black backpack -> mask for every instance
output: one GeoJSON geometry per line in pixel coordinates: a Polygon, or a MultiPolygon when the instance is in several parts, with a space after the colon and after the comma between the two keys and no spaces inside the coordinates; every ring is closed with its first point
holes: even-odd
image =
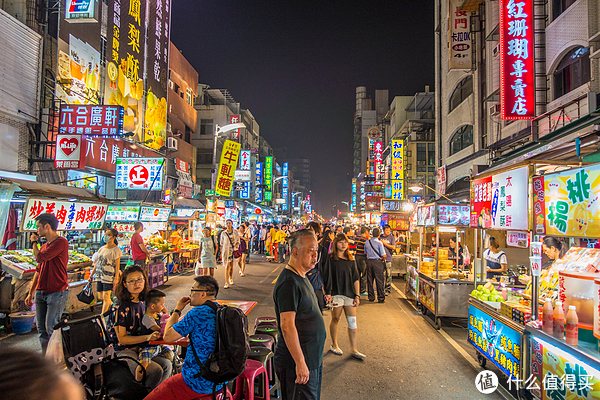
{"type": "Polygon", "coordinates": [[[189,346],[192,350],[197,363],[200,366],[201,372],[195,375],[195,378],[201,377],[209,381],[214,383],[213,390],[213,399],[216,399],[216,385],[223,384],[223,398],[226,398],[225,384],[237,378],[245,369],[248,356],[250,352],[250,348],[247,330],[248,325],[247,318],[243,311],[238,308],[224,305],[220,305],[209,300],[205,304],[213,309],[216,314],[216,337],[215,348],[204,364],[201,363],[190,339],[189,346]]]}

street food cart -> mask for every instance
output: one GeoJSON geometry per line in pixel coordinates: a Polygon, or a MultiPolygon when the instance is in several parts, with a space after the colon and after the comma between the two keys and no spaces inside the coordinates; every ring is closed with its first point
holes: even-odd
{"type": "MultiPolygon", "coordinates": [[[[382,213],[381,222],[384,225],[389,225],[393,231],[400,231],[406,238],[406,234],[409,229],[410,210],[412,209],[412,205],[408,201],[404,200],[381,199],[380,208],[382,213]]],[[[404,252],[400,251],[402,248],[398,242],[396,248],[397,251],[392,252],[392,267],[391,272],[396,273],[400,276],[405,276],[407,272],[407,257],[404,252]]]]}

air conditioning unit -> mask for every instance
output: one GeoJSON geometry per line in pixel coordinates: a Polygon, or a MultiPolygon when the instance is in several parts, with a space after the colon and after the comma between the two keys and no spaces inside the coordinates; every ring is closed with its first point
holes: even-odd
{"type": "Polygon", "coordinates": [[[166,128],[166,132],[171,133],[172,131],[171,123],[169,123],[167,122],[166,128]]]}
{"type": "Polygon", "coordinates": [[[494,58],[499,56],[500,52],[499,44],[495,46],[492,50],[492,55],[494,58]]]}
{"type": "Polygon", "coordinates": [[[172,80],[171,82],[170,78],[168,84],[170,89],[173,89],[174,88],[174,84],[172,80]]]}
{"type": "Polygon", "coordinates": [[[498,104],[494,104],[496,105],[492,105],[489,110],[489,114],[492,116],[495,116],[500,114],[500,105],[498,104]]]}
{"type": "Polygon", "coordinates": [[[178,141],[173,137],[168,137],[167,140],[167,145],[168,149],[173,151],[178,150],[178,141]]]}

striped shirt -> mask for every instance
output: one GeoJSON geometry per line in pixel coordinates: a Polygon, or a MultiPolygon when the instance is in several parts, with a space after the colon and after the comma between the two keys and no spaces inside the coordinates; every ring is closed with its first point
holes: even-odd
{"type": "Polygon", "coordinates": [[[354,238],[347,237],[348,239],[348,247],[350,254],[354,255],[356,251],[356,244],[354,238]]]}
{"type": "Polygon", "coordinates": [[[355,255],[364,256],[366,255],[365,252],[364,246],[367,239],[363,236],[359,236],[355,237],[354,242],[355,240],[356,250],[355,255]]]}

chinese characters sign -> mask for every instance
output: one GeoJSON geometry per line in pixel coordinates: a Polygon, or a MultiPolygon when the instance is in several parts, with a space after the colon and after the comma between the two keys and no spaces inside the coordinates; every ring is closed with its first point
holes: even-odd
{"type": "Polygon", "coordinates": [[[401,200],[404,198],[403,194],[404,172],[403,158],[404,152],[404,140],[392,140],[391,145],[391,158],[392,166],[391,173],[392,195],[392,199],[397,200],[401,200]]]}
{"type": "Polygon", "coordinates": [[[59,133],[70,134],[84,134],[89,136],[100,135],[119,135],[123,133],[123,118],[124,112],[123,107],[119,106],[85,105],[74,105],[62,104],[60,112],[60,124],[59,133]]]}
{"type": "Polygon", "coordinates": [[[222,149],[215,191],[220,195],[229,197],[233,186],[234,177],[239,155],[241,144],[228,140],[226,140],[222,149]]]}
{"type": "Polygon", "coordinates": [[[85,161],[83,157],[83,152],[81,151],[82,143],[85,140],[82,135],[74,134],[58,134],[56,140],[55,165],[55,169],[79,169],[84,167],[85,161]]]}
{"type": "Polygon", "coordinates": [[[283,174],[284,178],[282,180],[282,196],[285,201],[282,205],[282,211],[287,211],[288,209],[288,203],[287,205],[288,199],[288,171],[289,167],[287,162],[283,162],[283,174]]]}
{"type": "Polygon", "coordinates": [[[271,201],[272,197],[272,177],[273,157],[269,156],[265,158],[265,166],[264,177],[266,188],[264,197],[265,201],[271,201]]]}
{"type": "Polygon", "coordinates": [[[529,119],[535,117],[534,42],[533,17],[533,0],[500,0],[500,46],[501,68],[501,109],[502,119],[529,119]]]}
{"type": "Polygon", "coordinates": [[[21,230],[26,231],[35,231],[37,227],[35,219],[41,214],[48,213],[55,215],[59,223],[57,231],[78,230],[97,230],[102,228],[106,214],[108,205],[104,204],[61,201],[50,199],[29,198],[26,205],[22,220],[21,230]]]}
{"type": "Polygon", "coordinates": [[[438,205],[438,224],[443,225],[461,225],[468,226],[470,218],[470,206],[450,205],[438,205]]]}
{"type": "Polygon", "coordinates": [[[170,208],[144,206],[143,206],[142,205],[140,212],[139,221],[146,222],[166,222],[168,221],[171,210],[170,208]]]}
{"type": "Polygon", "coordinates": [[[489,177],[472,181],[471,188],[471,211],[470,226],[488,229],[517,230],[528,230],[528,167],[523,167],[489,177]]]}
{"type": "Polygon", "coordinates": [[[446,178],[447,180],[446,173],[446,166],[444,165],[437,170],[437,176],[438,190],[441,194],[445,194],[446,192],[446,178]]]}
{"type": "Polygon", "coordinates": [[[468,341],[497,367],[505,374],[509,377],[521,378],[521,367],[522,351],[521,334],[473,305],[469,303],[468,334],[468,341]]]}
{"type": "Polygon", "coordinates": [[[138,215],[140,210],[140,206],[109,206],[107,212],[106,221],[138,221],[138,215]]]}
{"type": "Polygon", "coordinates": [[[116,172],[115,181],[116,189],[145,190],[162,190],[163,186],[163,180],[164,170],[163,166],[164,162],[164,158],[118,158],[116,164],[116,172]]]}
{"type": "Polygon", "coordinates": [[[402,211],[402,207],[404,202],[396,200],[381,200],[381,206],[380,208],[381,212],[400,212],[402,211]]]}
{"type": "MultiPolygon", "coordinates": [[[[229,115],[229,124],[241,123],[241,119],[239,114],[235,114],[233,115],[229,115]]],[[[238,128],[231,131],[231,139],[236,141],[240,141],[239,140],[240,129],[238,128]]]]}
{"type": "Polygon", "coordinates": [[[190,167],[189,163],[179,158],[175,158],[176,172],[178,176],[178,192],[179,196],[186,198],[192,198],[192,192],[193,182],[192,178],[190,174],[190,167]]]}
{"type": "Polygon", "coordinates": [[[471,56],[472,52],[471,47],[470,26],[470,13],[460,10],[463,0],[450,0],[449,9],[449,69],[471,69],[471,56]]]}
{"type": "Polygon", "coordinates": [[[422,206],[417,209],[417,226],[435,226],[435,204],[428,205],[422,206]]]}
{"type": "Polygon", "coordinates": [[[383,174],[381,169],[382,165],[383,143],[381,142],[375,142],[374,144],[374,148],[373,152],[374,156],[373,161],[374,159],[374,164],[375,178],[376,182],[380,182],[383,181],[383,174]]]}
{"type": "Polygon", "coordinates": [[[599,216],[600,206],[599,196],[600,192],[600,166],[595,165],[588,167],[566,171],[555,174],[545,175],[534,182],[534,194],[537,194],[537,201],[534,205],[534,214],[539,210],[544,210],[542,214],[537,214],[535,223],[537,232],[538,223],[545,223],[545,234],[552,235],[586,237],[600,237],[600,220],[599,216]],[[542,195],[535,191],[543,184],[544,189],[542,195]]]}
{"type": "Polygon", "coordinates": [[[65,19],[69,20],[69,22],[97,22],[95,19],[95,12],[97,1],[95,0],[66,0],[65,9],[65,19]]]}
{"type": "Polygon", "coordinates": [[[115,173],[116,169],[116,162],[119,157],[152,157],[157,154],[149,150],[126,141],[119,139],[99,137],[87,137],[84,142],[85,146],[85,166],[111,173],[115,173]]]}
{"type": "Polygon", "coordinates": [[[257,203],[260,203],[262,200],[262,188],[261,188],[257,186],[262,185],[262,163],[258,162],[257,161],[255,168],[255,196],[254,198],[257,203]]]}
{"type": "Polygon", "coordinates": [[[239,169],[245,171],[250,171],[251,169],[251,154],[250,150],[241,150],[240,152],[239,169]]]}

